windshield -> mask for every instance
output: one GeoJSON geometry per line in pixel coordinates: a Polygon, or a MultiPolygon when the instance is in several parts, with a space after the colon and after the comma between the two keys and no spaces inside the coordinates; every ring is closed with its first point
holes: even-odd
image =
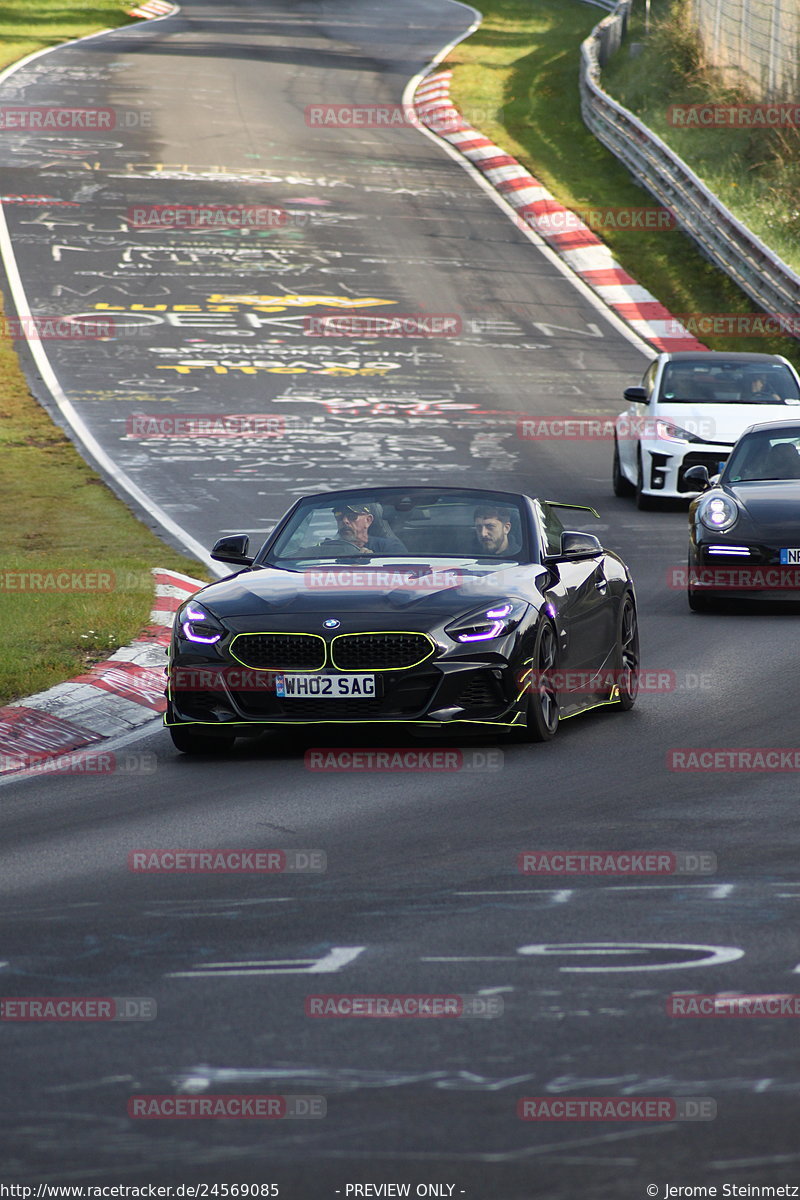
{"type": "Polygon", "coordinates": [[[661,402],[682,403],[800,404],[800,389],[790,369],[785,364],[715,360],[712,364],[705,360],[680,360],[667,363],[662,378],[659,396],[661,402]]]}
{"type": "Polygon", "coordinates": [[[789,429],[773,429],[766,433],[753,432],[742,438],[731,454],[721,478],[721,482],[734,483],[759,480],[800,480],[800,427],[789,429]]]}
{"type": "Polygon", "coordinates": [[[326,559],[354,559],[360,564],[385,562],[387,558],[450,559],[456,558],[495,562],[499,560],[520,561],[524,547],[524,523],[519,500],[510,494],[475,491],[440,491],[420,488],[407,490],[393,489],[333,493],[312,497],[301,503],[269,552],[267,561],[276,565],[300,566],[326,559]]]}

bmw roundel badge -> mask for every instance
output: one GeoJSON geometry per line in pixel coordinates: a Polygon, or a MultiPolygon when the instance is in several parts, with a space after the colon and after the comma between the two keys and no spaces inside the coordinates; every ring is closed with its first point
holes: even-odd
{"type": "Polygon", "coordinates": [[[323,623],[323,627],[327,629],[337,629],[340,625],[340,621],[334,618],[327,618],[323,623]]]}

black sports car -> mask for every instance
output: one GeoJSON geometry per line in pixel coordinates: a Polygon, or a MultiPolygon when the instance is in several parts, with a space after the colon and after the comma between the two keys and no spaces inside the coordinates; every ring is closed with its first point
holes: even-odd
{"type": "Polygon", "coordinates": [[[800,419],[752,425],[740,436],[720,475],[710,478],[705,467],[697,466],[686,474],[706,490],[691,503],[689,511],[690,538],[687,592],[690,609],[706,612],[723,599],[755,599],[800,600],[800,419]]]}
{"type": "Polygon", "coordinates": [[[201,753],[230,748],[235,738],[286,725],[400,723],[428,731],[492,726],[526,740],[548,740],[561,719],[605,703],[631,709],[637,695],[639,654],[635,595],[630,573],[621,559],[588,533],[565,530],[556,510],[581,507],[539,501],[523,495],[470,488],[392,487],[349,490],[307,496],[294,504],[253,559],[245,535],[228,536],[214,544],[213,558],[246,568],[197,592],[177,613],[170,651],[165,722],[179,751],[201,753]]]}

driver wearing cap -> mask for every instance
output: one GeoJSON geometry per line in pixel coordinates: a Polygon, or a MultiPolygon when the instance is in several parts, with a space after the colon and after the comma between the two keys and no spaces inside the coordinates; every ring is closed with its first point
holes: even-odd
{"type": "Polygon", "coordinates": [[[355,553],[369,554],[404,555],[409,553],[401,541],[386,527],[382,519],[382,507],[375,503],[357,503],[335,507],[333,511],[337,524],[338,540],[353,543],[355,553]],[[379,528],[383,530],[381,534],[371,532],[371,528],[377,519],[379,528]]]}

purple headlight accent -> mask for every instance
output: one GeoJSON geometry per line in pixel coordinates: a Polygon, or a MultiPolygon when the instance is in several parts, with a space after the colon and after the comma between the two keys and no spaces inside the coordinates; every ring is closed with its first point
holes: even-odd
{"type": "Polygon", "coordinates": [[[491,628],[480,633],[470,634],[459,634],[457,640],[462,643],[467,643],[493,639],[500,635],[504,627],[505,619],[511,612],[513,607],[510,603],[485,611],[486,618],[493,621],[491,628]]]}
{"type": "Polygon", "coordinates": [[[196,634],[192,630],[192,623],[207,623],[208,615],[202,609],[193,608],[190,602],[184,610],[184,618],[181,623],[182,632],[185,638],[192,642],[206,644],[214,644],[220,640],[223,635],[219,633],[209,637],[196,634]]]}
{"type": "Polygon", "coordinates": [[[549,616],[554,620],[556,616],[556,611],[554,607],[550,602],[546,606],[546,611],[549,616]]]}
{"type": "Polygon", "coordinates": [[[499,635],[503,627],[503,621],[496,621],[490,630],[477,634],[468,635],[466,634],[458,635],[458,641],[462,643],[474,642],[493,639],[499,635]]]}
{"type": "Polygon", "coordinates": [[[494,619],[505,618],[512,610],[512,604],[506,604],[496,609],[487,610],[486,614],[487,618],[494,619]]]}

